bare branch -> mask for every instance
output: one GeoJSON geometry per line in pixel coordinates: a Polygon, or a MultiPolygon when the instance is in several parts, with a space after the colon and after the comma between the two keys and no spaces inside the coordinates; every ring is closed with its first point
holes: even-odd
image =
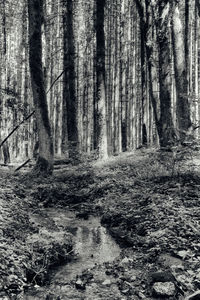
{"type": "MultiPolygon", "coordinates": [[[[16,130],[26,121],[33,115],[34,115],[35,111],[35,110],[33,111],[18,124],[8,135],[0,144],[0,149],[3,145],[16,130]]],[[[47,94],[48,94],[50,90],[51,90],[54,85],[63,74],[65,70],[63,70],[59,76],[55,79],[46,93],[47,94]]]]}

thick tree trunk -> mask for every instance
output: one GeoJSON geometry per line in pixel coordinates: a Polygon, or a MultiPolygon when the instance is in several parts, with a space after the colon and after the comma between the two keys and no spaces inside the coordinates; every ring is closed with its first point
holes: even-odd
{"type": "Polygon", "coordinates": [[[106,102],[105,79],[105,45],[104,22],[104,16],[105,0],[96,0],[96,73],[97,81],[96,90],[95,113],[94,133],[95,141],[94,145],[96,150],[97,150],[97,154],[99,158],[103,158],[107,157],[108,153],[107,144],[107,135],[106,112],[106,102]]]}
{"type": "Polygon", "coordinates": [[[34,104],[35,108],[36,119],[38,136],[39,146],[39,153],[38,158],[36,164],[35,171],[48,174],[51,174],[53,170],[53,142],[51,134],[51,130],[48,113],[47,102],[45,90],[44,85],[44,78],[42,64],[42,52],[41,29],[43,21],[43,0],[28,0],[29,26],[29,58],[31,77],[34,104]]]}
{"type": "Polygon", "coordinates": [[[188,99],[188,91],[187,68],[187,64],[185,52],[186,48],[185,47],[183,32],[183,26],[181,20],[178,6],[176,6],[173,12],[173,41],[174,60],[175,66],[175,76],[177,92],[177,96],[176,109],[177,113],[178,133],[181,140],[183,140],[187,131],[191,125],[190,114],[189,104],[188,99]]]}
{"type": "Polygon", "coordinates": [[[160,117],[158,131],[160,143],[160,147],[166,147],[174,144],[176,137],[174,126],[172,119],[171,104],[171,91],[170,68],[170,41],[169,36],[170,38],[169,20],[170,6],[168,2],[167,4],[163,1],[159,7],[159,17],[158,34],[159,58],[159,72],[160,94],[160,117]]]}
{"type": "Polygon", "coordinates": [[[63,16],[64,36],[64,72],[63,95],[63,135],[62,139],[63,151],[66,152],[66,146],[68,143],[68,149],[69,157],[73,157],[77,156],[79,151],[78,138],[78,125],[77,114],[78,112],[76,95],[75,76],[75,46],[73,24],[73,0],[64,0],[64,4],[65,11],[63,16]]]}

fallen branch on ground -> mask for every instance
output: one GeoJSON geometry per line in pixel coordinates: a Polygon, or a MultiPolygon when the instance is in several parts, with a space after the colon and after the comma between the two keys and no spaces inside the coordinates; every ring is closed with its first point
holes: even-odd
{"type": "Polygon", "coordinates": [[[26,165],[31,159],[30,158],[21,165],[17,168],[16,167],[15,172],[18,171],[26,165]]]}

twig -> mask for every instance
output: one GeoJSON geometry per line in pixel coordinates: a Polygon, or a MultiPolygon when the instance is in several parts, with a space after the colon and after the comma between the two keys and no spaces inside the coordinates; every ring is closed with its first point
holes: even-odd
{"type": "Polygon", "coordinates": [[[27,160],[21,165],[15,169],[15,172],[18,171],[26,165],[31,159],[30,158],[27,160]]]}
{"type": "Polygon", "coordinates": [[[26,121],[36,112],[34,111],[32,111],[29,115],[20,122],[8,135],[1,143],[0,146],[0,149],[3,145],[14,132],[26,121]]]}
{"type": "MultiPolygon", "coordinates": [[[[11,131],[5,139],[1,142],[0,147],[0,149],[3,145],[14,132],[26,121],[35,113],[35,110],[33,111],[25,118],[11,131]]],[[[63,70],[56,79],[55,79],[46,93],[47,94],[48,94],[50,90],[51,90],[54,85],[63,74],[65,70],[63,70]]]]}

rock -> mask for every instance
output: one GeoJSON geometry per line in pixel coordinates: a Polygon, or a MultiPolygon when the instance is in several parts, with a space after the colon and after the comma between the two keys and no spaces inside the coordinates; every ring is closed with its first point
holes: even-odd
{"type": "Polygon", "coordinates": [[[186,298],[185,300],[200,300],[200,291],[198,291],[194,293],[186,298]]]}
{"type": "Polygon", "coordinates": [[[176,288],[173,282],[165,282],[163,285],[163,282],[157,282],[153,284],[152,290],[154,295],[160,297],[169,297],[174,296],[176,292],[176,288]]]}
{"type": "Polygon", "coordinates": [[[110,279],[106,279],[103,283],[102,281],[102,285],[106,286],[110,286],[111,284],[111,280],[110,279]]]}
{"type": "Polygon", "coordinates": [[[182,251],[178,251],[177,254],[178,257],[184,260],[187,256],[188,255],[188,251],[184,250],[180,250],[182,251]]]}
{"type": "Polygon", "coordinates": [[[157,272],[151,273],[149,274],[150,280],[152,283],[159,282],[172,282],[176,281],[176,280],[172,273],[168,271],[164,272],[157,272]]]}
{"type": "Polygon", "coordinates": [[[78,279],[75,283],[76,288],[79,289],[84,290],[85,288],[85,283],[80,279],[78,279]]]}

